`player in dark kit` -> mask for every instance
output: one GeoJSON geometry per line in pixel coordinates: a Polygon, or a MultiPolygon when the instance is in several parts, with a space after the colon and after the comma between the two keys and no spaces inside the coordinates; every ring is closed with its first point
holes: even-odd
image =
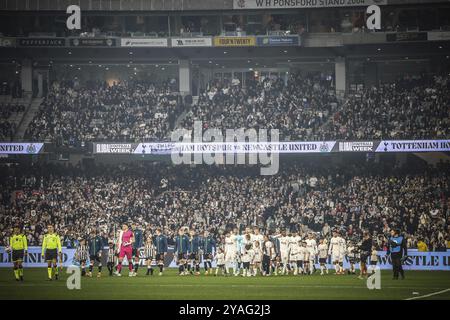
{"type": "Polygon", "coordinates": [[[92,230],[88,241],[89,255],[90,262],[89,265],[89,271],[86,276],[92,277],[92,273],[95,262],[97,261],[98,265],[98,270],[97,277],[101,277],[102,265],[101,257],[102,253],[102,248],[103,246],[101,237],[97,235],[96,234],[95,230],[92,230]]]}
{"type": "Polygon", "coordinates": [[[160,272],[159,273],[160,277],[163,273],[164,263],[164,258],[167,253],[168,249],[168,245],[166,236],[161,233],[161,229],[157,228],[155,233],[154,244],[156,255],[155,259],[159,267],[160,272]]]}
{"type": "Polygon", "coordinates": [[[81,275],[84,276],[86,275],[86,262],[88,258],[89,254],[89,249],[86,243],[85,239],[81,239],[79,244],[77,247],[75,254],[75,258],[80,264],[82,272],[81,275]]]}
{"type": "Polygon", "coordinates": [[[200,261],[200,257],[199,253],[200,247],[200,239],[196,234],[194,230],[191,230],[189,234],[189,238],[188,259],[188,270],[192,275],[194,272],[194,267],[195,269],[195,274],[198,275],[200,274],[200,269],[199,265],[200,261]]]}
{"type": "Polygon", "coordinates": [[[187,254],[188,250],[189,243],[189,239],[185,233],[184,229],[182,228],[181,228],[178,233],[178,234],[175,238],[175,244],[174,251],[177,263],[179,267],[179,275],[185,275],[186,273],[187,254]]]}
{"type": "Polygon", "coordinates": [[[109,241],[108,245],[108,249],[107,266],[109,272],[109,276],[111,276],[113,275],[113,271],[116,264],[117,257],[115,245],[114,245],[113,241],[109,241]]]}
{"type": "Polygon", "coordinates": [[[213,255],[216,249],[216,243],[213,237],[210,236],[208,231],[204,231],[203,237],[201,239],[201,250],[203,254],[203,260],[205,271],[205,275],[208,275],[210,268],[212,272],[212,263],[213,255]]]}
{"type": "Polygon", "coordinates": [[[393,279],[397,281],[400,273],[401,279],[404,279],[404,271],[402,267],[402,263],[405,258],[406,260],[407,254],[407,248],[405,238],[401,236],[399,230],[391,230],[391,236],[389,239],[389,245],[387,253],[388,255],[390,254],[392,262],[393,270],[393,279]]]}
{"type": "Polygon", "coordinates": [[[23,281],[23,265],[22,265],[24,257],[27,255],[28,246],[27,245],[27,239],[19,227],[15,227],[13,231],[13,235],[9,239],[9,246],[12,251],[11,255],[12,257],[11,259],[13,263],[13,268],[16,281],[23,281]]]}
{"type": "Polygon", "coordinates": [[[142,230],[138,228],[137,228],[136,224],[132,223],[132,229],[134,236],[134,240],[132,253],[134,261],[134,275],[137,275],[140,259],[140,250],[143,246],[144,242],[144,235],[142,230]]]}

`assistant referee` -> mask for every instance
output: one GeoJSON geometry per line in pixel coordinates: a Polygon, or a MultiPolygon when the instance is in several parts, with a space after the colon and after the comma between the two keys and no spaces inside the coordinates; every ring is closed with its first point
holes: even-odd
{"type": "Polygon", "coordinates": [[[12,255],[13,268],[16,281],[23,281],[23,260],[27,253],[28,248],[26,236],[22,233],[20,227],[14,227],[13,233],[9,240],[9,244],[12,251],[11,257],[12,255]]]}

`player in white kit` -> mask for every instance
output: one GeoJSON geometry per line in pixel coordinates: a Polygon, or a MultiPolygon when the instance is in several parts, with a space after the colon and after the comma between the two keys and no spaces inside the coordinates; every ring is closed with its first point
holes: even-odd
{"type": "Polygon", "coordinates": [[[261,248],[263,247],[264,237],[260,232],[260,229],[258,227],[254,227],[253,229],[253,233],[251,235],[251,240],[254,242],[259,242],[259,247],[261,248]]]}
{"type": "Polygon", "coordinates": [[[287,235],[286,231],[282,231],[281,236],[277,239],[279,240],[280,256],[281,260],[282,268],[281,274],[283,275],[287,273],[288,269],[289,259],[289,244],[291,239],[287,235]]]}
{"type": "Polygon", "coordinates": [[[235,236],[232,230],[226,235],[225,240],[224,251],[225,261],[225,265],[226,273],[230,275],[230,269],[229,271],[230,266],[234,269],[236,268],[235,264],[236,250],[237,246],[235,240],[235,236]]]}
{"type": "Polygon", "coordinates": [[[308,236],[308,240],[307,238],[306,241],[307,248],[310,254],[309,255],[309,262],[310,274],[314,273],[315,269],[315,262],[318,251],[317,244],[316,240],[314,238],[314,234],[310,233],[308,236]]]}
{"type": "Polygon", "coordinates": [[[294,270],[293,274],[296,275],[297,275],[299,270],[299,266],[298,261],[300,260],[299,257],[299,251],[300,246],[299,242],[293,241],[294,237],[291,237],[291,240],[289,244],[289,260],[292,270],[294,270]]]}
{"type": "Polygon", "coordinates": [[[345,239],[338,235],[338,237],[340,245],[339,264],[339,274],[343,275],[345,272],[343,265],[344,259],[345,256],[347,251],[347,247],[345,239]]]}
{"type": "Polygon", "coordinates": [[[323,275],[325,270],[328,275],[328,269],[326,265],[327,261],[326,262],[328,255],[328,248],[327,244],[325,244],[323,239],[321,239],[319,240],[318,251],[319,261],[321,273],[319,274],[323,275]]]}

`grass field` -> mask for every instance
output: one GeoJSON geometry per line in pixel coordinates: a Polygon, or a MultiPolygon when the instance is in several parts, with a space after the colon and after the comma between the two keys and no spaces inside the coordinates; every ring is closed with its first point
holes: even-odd
{"type": "Polygon", "coordinates": [[[443,299],[450,300],[450,272],[440,271],[406,271],[406,280],[392,280],[390,271],[382,271],[380,290],[371,290],[367,289],[365,280],[361,280],[353,275],[345,275],[337,276],[333,274],[321,276],[317,273],[310,276],[287,276],[255,277],[245,278],[241,277],[205,276],[178,276],[175,269],[166,270],[164,275],[145,276],[145,270],[140,268],[138,277],[129,278],[126,269],[123,277],[110,277],[106,274],[101,278],[90,278],[82,277],[80,290],[68,290],[66,286],[67,276],[63,270],[60,280],[50,282],[46,280],[46,268],[25,268],[25,282],[15,282],[12,270],[8,268],[0,268],[0,300],[11,299],[188,299],[196,300],[209,299],[365,299],[443,299]]]}

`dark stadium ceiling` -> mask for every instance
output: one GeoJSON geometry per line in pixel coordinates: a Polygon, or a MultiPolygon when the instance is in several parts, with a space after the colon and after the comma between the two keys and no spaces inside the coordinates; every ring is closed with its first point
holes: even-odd
{"type": "Polygon", "coordinates": [[[142,48],[88,48],[1,48],[0,53],[0,62],[20,61],[21,59],[28,58],[39,63],[47,63],[51,60],[55,63],[87,63],[91,61],[95,63],[127,64],[132,63],[176,63],[181,59],[190,59],[193,64],[206,65],[213,65],[217,63],[223,65],[246,66],[249,60],[262,65],[275,66],[282,64],[313,62],[323,63],[334,62],[335,57],[344,57],[359,60],[369,59],[373,61],[382,60],[396,60],[405,58],[414,59],[419,59],[437,57],[445,57],[450,54],[450,42],[423,42],[421,43],[401,43],[377,45],[350,45],[339,47],[321,48],[307,47],[275,47],[262,49],[257,47],[245,48],[161,48],[154,49],[142,48]]]}

